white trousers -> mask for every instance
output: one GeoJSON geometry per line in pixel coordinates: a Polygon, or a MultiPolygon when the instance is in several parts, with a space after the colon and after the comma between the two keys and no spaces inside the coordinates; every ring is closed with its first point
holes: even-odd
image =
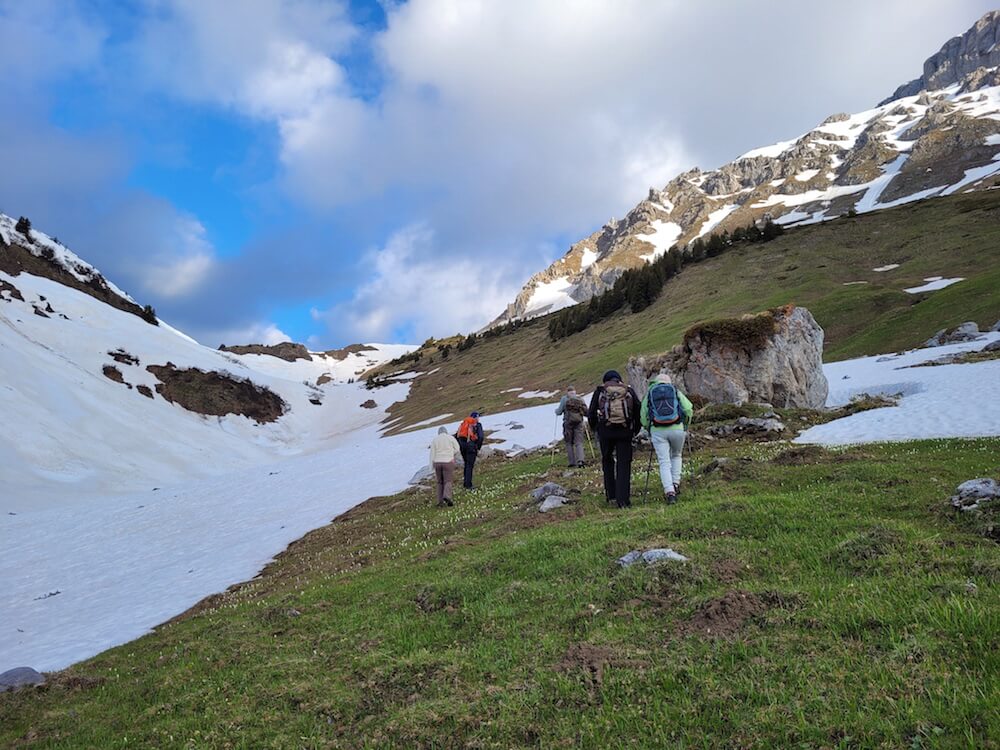
{"type": "Polygon", "coordinates": [[[661,481],[665,493],[674,493],[674,485],[680,485],[682,465],[682,454],[686,431],[679,429],[660,429],[652,428],[651,433],[651,441],[657,456],[661,481]]]}

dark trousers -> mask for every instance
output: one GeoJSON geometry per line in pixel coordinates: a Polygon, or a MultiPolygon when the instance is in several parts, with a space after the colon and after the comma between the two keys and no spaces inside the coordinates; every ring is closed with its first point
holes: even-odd
{"type": "Polygon", "coordinates": [[[631,506],[630,497],[631,465],[633,452],[631,431],[624,429],[601,429],[598,434],[602,457],[602,466],[606,499],[617,503],[618,507],[627,507],[631,506]]]}
{"type": "Polygon", "coordinates": [[[475,444],[464,440],[461,448],[464,461],[463,486],[467,488],[473,488],[473,471],[478,452],[475,444]]]}

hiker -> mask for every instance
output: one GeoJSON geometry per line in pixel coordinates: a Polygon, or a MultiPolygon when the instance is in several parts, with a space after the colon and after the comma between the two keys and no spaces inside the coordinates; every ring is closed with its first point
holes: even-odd
{"type": "Polygon", "coordinates": [[[585,420],[588,410],[587,404],[578,396],[574,387],[569,386],[556,409],[554,414],[563,416],[563,435],[566,447],[569,467],[583,467],[585,463],[584,445],[585,425],[585,420]]]}
{"type": "Polygon", "coordinates": [[[671,377],[665,373],[660,373],[650,380],[648,389],[641,408],[641,423],[649,432],[652,445],[656,453],[665,501],[669,504],[675,503],[679,495],[682,464],[682,451],[693,410],[691,402],[672,382],[671,377]]]}
{"type": "Polygon", "coordinates": [[[460,423],[457,436],[464,462],[464,469],[463,486],[467,489],[475,489],[473,482],[473,470],[477,455],[484,442],[484,435],[482,426],[478,421],[479,413],[474,411],[460,423]]]}
{"type": "Polygon", "coordinates": [[[441,426],[430,447],[430,465],[434,472],[436,480],[438,507],[446,505],[453,506],[452,495],[453,479],[456,462],[461,455],[461,449],[456,439],[448,433],[448,428],[441,426]]]}
{"type": "Polygon", "coordinates": [[[618,372],[610,370],[603,375],[603,383],[595,390],[589,406],[588,421],[592,430],[596,430],[601,450],[605,493],[608,502],[615,502],[619,508],[631,507],[630,489],[632,451],[632,440],[640,429],[640,402],[634,390],[624,385],[618,372]]]}

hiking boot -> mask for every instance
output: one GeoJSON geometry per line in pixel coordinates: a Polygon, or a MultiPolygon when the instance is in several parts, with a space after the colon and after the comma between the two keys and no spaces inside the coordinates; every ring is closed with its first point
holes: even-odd
{"type": "Polygon", "coordinates": [[[446,498],[445,497],[444,502],[448,507],[453,507],[454,503],[453,502],[450,498],[446,498]]]}
{"type": "Polygon", "coordinates": [[[677,502],[677,497],[676,493],[672,492],[665,494],[665,501],[667,505],[673,504],[677,502]]]}
{"type": "Polygon", "coordinates": [[[680,489],[678,484],[673,484],[674,492],[675,497],[679,499],[680,494],[680,489]]]}

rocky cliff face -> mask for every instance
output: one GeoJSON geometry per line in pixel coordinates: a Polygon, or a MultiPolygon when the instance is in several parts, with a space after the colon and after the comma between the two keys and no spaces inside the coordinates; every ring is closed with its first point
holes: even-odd
{"type": "Polygon", "coordinates": [[[899,87],[890,97],[882,101],[881,105],[928,90],[945,88],[961,81],[981,68],[992,68],[1000,65],[1000,11],[990,11],[963,35],[952,38],[934,55],[925,62],[922,76],[899,87]]]}
{"type": "Polygon", "coordinates": [[[853,210],[860,213],[960,191],[992,187],[1000,171],[1000,10],[986,15],[963,36],[954,38],[926,62],[923,76],[899,88],[895,94],[877,107],[854,115],[836,114],[799,138],[749,152],[716,170],[704,172],[696,168],[679,175],[662,188],[654,188],[621,220],[612,219],[595,233],[571,246],[565,256],[529,279],[516,298],[490,326],[516,319],[537,316],[586,300],[610,287],[625,269],[639,266],[677,245],[683,247],[697,238],[770,219],[787,226],[815,223],[853,210]]]}

